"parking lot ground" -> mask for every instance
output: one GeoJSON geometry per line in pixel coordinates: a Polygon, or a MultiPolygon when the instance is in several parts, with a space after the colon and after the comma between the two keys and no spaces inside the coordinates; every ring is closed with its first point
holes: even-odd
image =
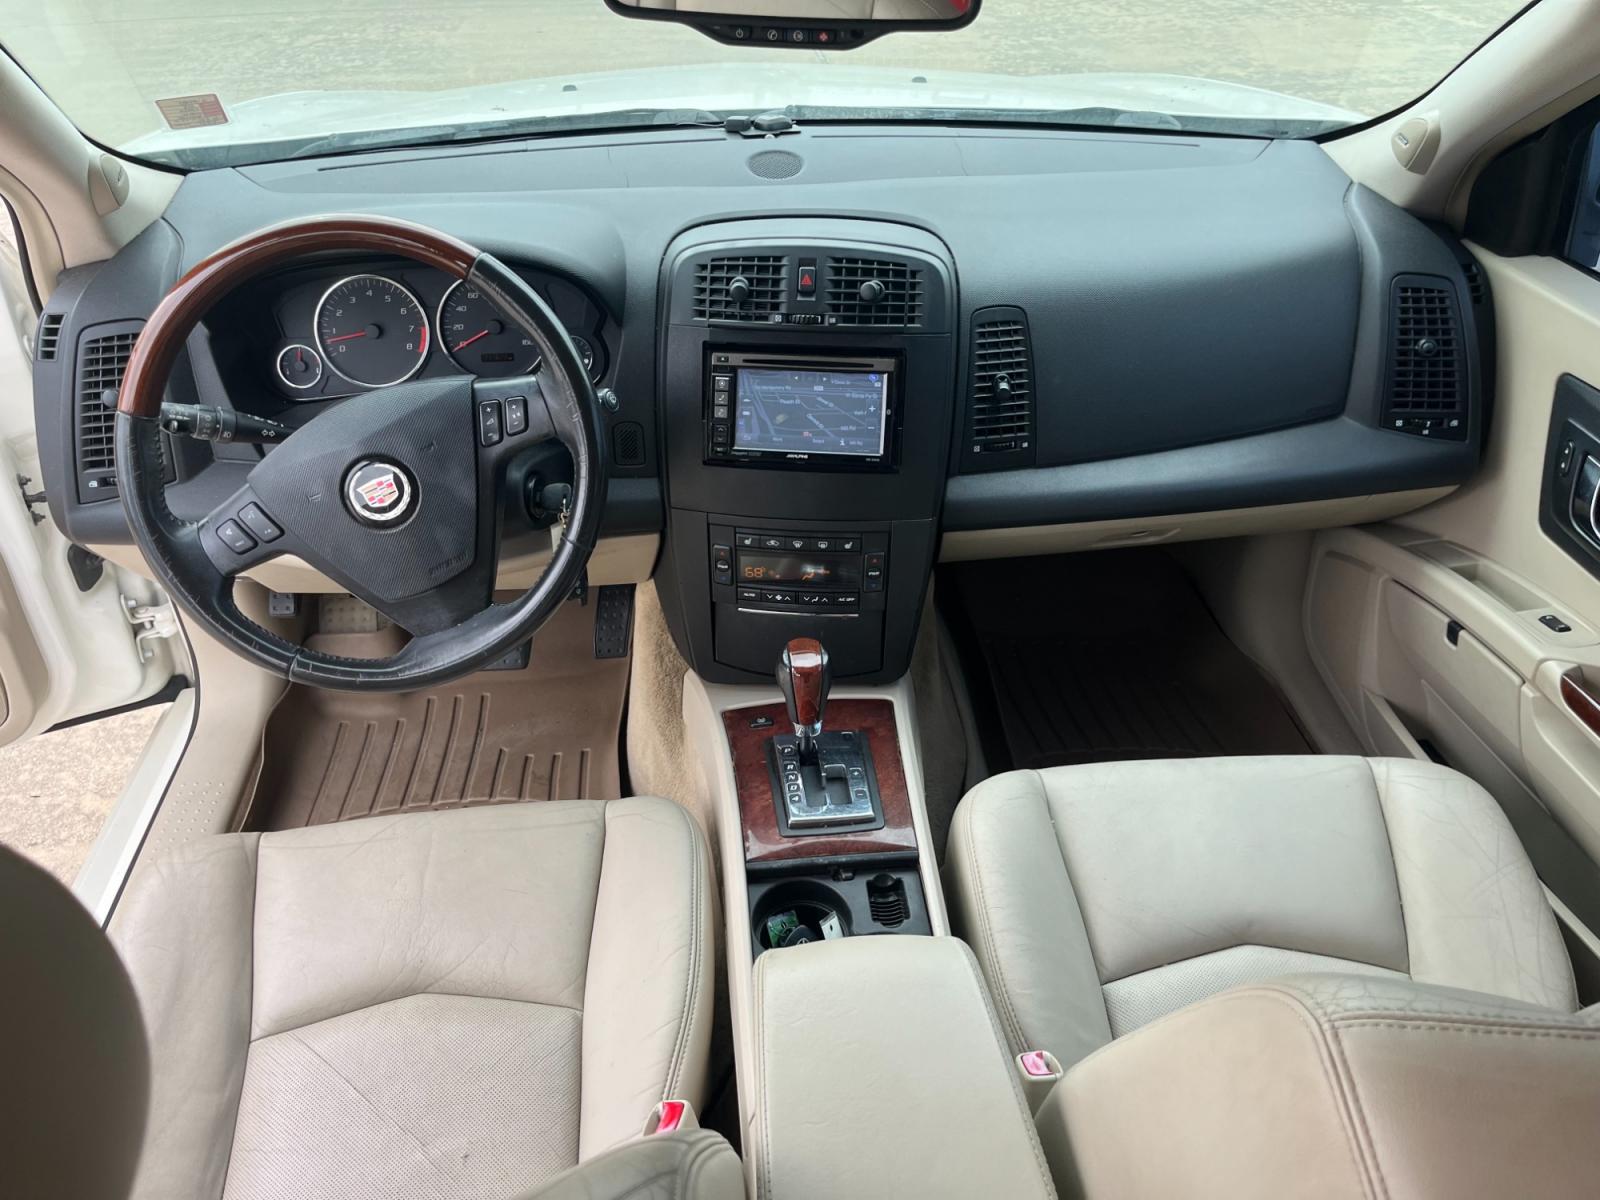
{"type": "Polygon", "coordinates": [[[73,881],[166,705],[154,705],[39,736],[0,750],[0,842],[37,861],[68,885],[73,881]]]}

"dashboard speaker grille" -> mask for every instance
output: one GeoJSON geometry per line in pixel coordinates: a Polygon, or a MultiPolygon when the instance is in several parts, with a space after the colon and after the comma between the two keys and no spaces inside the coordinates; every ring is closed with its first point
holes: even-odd
{"type": "Polygon", "coordinates": [[[103,393],[118,388],[140,328],[139,322],[117,326],[115,331],[84,338],[80,343],[76,361],[74,426],[79,502],[86,503],[114,497],[116,493],[114,457],[114,411],[103,402],[103,393]]]}
{"type": "Polygon", "coordinates": [[[744,256],[714,258],[700,264],[696,269],[693,314],[695,319],[711,321],[725,320],[738,321],[766,320],[782,311],[788,285],[788,260],[782,255],[748,255],[744,256]],[[743,280],[743,288],[735,288],[735,280],[743,280]]]}
{"type": "Polygon", "coordinates": [[[920,269],[908,264],[885,260],[849,257],[829,259],[826,296],[830,324],[878,327],[914,327],[921,324],[923,313],[923,283],[920,269]]]}
{"type": "Polygon", "coordinates": [[[639,467],[644,465],[646,460],[644,433],[642,425],[636,422],[623,422],[613,428],[613,455],[616,465],[624,467],[639,467]]]}
{"type": "Polygon", "coordinates": [[[991,457],[1031,454],[1033,447],[1033,385],[1029,330],[1025,312],[1015,307],[985,308],[974,314],[971,345],[971,384],[969,400],[968,451],[982,465],[1014,465],[1014,457],[1002,464],[991,457]]]}
{"type": "Polygon", "coordinates": [[[42,319],[38,330],[37,357],[39,361],[54,361],[59,353],[59,343],[64,316],[62,313],[46,313],[42,319]]]}
{"type": "Polygon", "coordinates": [[[756,153],[747,160],[747,167],[755,175],[763,179],[778,180],[791,178],[799,174],[804,165],[804,160],[800,155],[784,150],[769,150],[756,153]]]}
{"type": "Polygon", "coordinates": [[[1394,281],[1391,298],[1391,337],[1383,421],[1386,428],[1417,435],[1461,439],[1467,433],[1465,344],[1456,294],[1448,280],[1430,276],[1400,276],[1394,281]]]}

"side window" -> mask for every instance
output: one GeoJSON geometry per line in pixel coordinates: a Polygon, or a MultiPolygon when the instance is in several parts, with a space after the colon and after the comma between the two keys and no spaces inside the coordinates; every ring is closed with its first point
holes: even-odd
{"type": "Polygon", "coordinates": [[[1578,175],[1578,193],[1574,201],[1573,214],[1564,254],[1569,261],[1590,270],[1600,270],[1600,124],[1589,132],[1583,167],[1578,175]]]}

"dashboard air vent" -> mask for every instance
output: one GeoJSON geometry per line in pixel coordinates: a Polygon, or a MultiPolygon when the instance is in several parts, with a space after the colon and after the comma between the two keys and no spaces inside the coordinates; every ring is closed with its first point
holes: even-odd
{"type": "Polygon", "coordinates": [[[1386,428],[1422,436],[1464,439],[1467,433],[1467,377],[1464,338],[1455,290],[1446,279],[1430,276],[1400,276],[1394,281],[1391,297],[1391,333],[1383,423],[1386,428]]]}
{"type": "Polygon", "coordinates": [[[1487,286],[1481,266],[1474,260],[1468,260],[1462,265],[1467,280],[1470,300],[1473,305],[1481,305],[1486,298],[1487,286]]]}
{"type": "Polygon", "coordinates": [[[37,348],[37,357],[39,361],[52,361],[57,358],[64,314],[60,313],[47,313],[43,317],[38,329],[37,348]]]}
{"type": "Polygon", "coordinates": [[[118,388],[139,330],[139,323],[128,323],[108,332],[84,338],[79,344],[74,385],[75,406],[74,423],[79,502],[87,503],[115,496],[114,430],[115,414],[101,399],[106,390],[118,388]]]}
{"type": "Polygon", "coordinates": [[[1015,465],[1016,457],[1027,451],[1031,457],[1033,442],[1033,382],[1029,332],[1025,312],[1015,307],[991,307],[974,313],[971,340],[971,380],[968,423],[968,451],[977,466],[1015,465]]]}
{"type": "Polygon", "coordinates": [[[923,285],[920,268],[892,261],[851,257],[829,259],[826,293],[829,324],[880,327],[914,327],[921,324],[923,312],[923,285]]]}
{"type": "Polygon", "coordinates": [[[693,314],[695,319],[710,321],[765,321],[782,312],[787,291],[788,269],[787,258],[779,255],[747,255],[749,256],[713,258],[698,265],[696,272],[693,314]]]}

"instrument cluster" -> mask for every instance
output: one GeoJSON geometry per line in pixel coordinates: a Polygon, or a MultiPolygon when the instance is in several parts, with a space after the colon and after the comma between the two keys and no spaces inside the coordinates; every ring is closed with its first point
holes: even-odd
{"type": "MultiPolygon", "coordinates": [[[[534,373],[541,361],[534,343],[499,312],[489,298],[465,281],[452,280],[439,271],[398,264],[328,273],[297,273],[271,302],[276,336],[265,364],[271,387],[286,400],[300,401],[329,399],[402,382],[419,375],[443,375],[465,372],[485,378],[534,373]]],[[[598,382],[607,370],[604,312],[583,289],[565,279],[532,270],[520,270],[566,327],[592,380],[598,382]]]]}

